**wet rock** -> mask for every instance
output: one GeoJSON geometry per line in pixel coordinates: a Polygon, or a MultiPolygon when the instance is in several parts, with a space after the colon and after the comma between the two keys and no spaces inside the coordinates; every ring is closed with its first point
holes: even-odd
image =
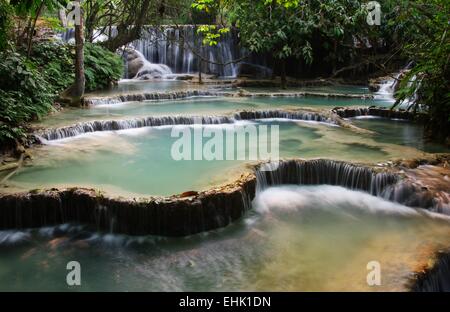
{"type": "Polygon", "coordinates": [[[181,198],[186,197],[190,197],[198,195],[198,192],[196,191],[186,191],[188,192],[184,192],[180,194],[180,196],[181,198]]]}
{"type": "Polygon", "coordinates": [[[126,51],[127,55],[127,63],[128,77],[135,77],[144,64],[144,61],[135,50],[131,49],[127,49],[126,51]]]}

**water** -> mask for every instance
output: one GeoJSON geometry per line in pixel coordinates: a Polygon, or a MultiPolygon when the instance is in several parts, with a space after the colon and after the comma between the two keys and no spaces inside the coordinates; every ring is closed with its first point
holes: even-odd
{"type": "MultiPolygon", "coordinates": [[[[184,25],[179,27],[172,27],[168,26],[161,29],[149,28],[145,31],[142,38],[131,43],[133,47],[144,55],[146,59],[153,63],[160,63],[168,65],[175,73],[190,73],[198,71],[198,54],[201,54],[211,62],[224,63],[229,62],[240,57],[244,51],[237,45],[237,34],[233,31],[227,34],[223,35],[217,46],[211,46],[201,47],[202,35],[198,35],[195,26],[188,25],[184,25]]],[[[225,66],[208,63],[203,65],[203,69],[206,73],[215,74],[222,76],[236,76],[237,68],[237,64],[230,64],[225,66]]]]}
{"type": "MultiPolygon", "coordinates": [[[[363,86],[345,85],[331,85],[329,86],[318,86],[296,87],[290,87],[286,90],[279,87],[263,88],[267,92],[281,93],[290,92],[299,92],[306,91],[310,92],[327,93],[350,94],[367,95],[372,94],[367,87],[363,86]]],[[[244,87],[242,88],[250,92],[261,92],[261,88],[255,87],[244,87]]]]}
{"type": "MultiPolygon", "coordinates": [[[[66,139],[53,141],[36,149],[34,153],[35,159],[31,165],[20,170],[8,182],[8,187],[4,191],[62,186],[82,186],[99,188],[113,194],[130,195],[169,195],[190,190],[200,190],[233,180],[245,170],[245,164],[253,161],[190,160],[186,161],[175,161],[171,155],[171,149],[178,137],[171,137],[172,126],[97,132],[66,139]]],[[[279,157],[322,158],[370,162],[377,162],[407,154],[412,157],[419,155],[421,151],[405,146],[375,142],[369,135],[356,135],[350,130],[318,122],[278,120],[257,121],[255,125],[280,125],[279,157]]],[[[243,127],[252,122],[242,121],[236,124],[210,125],[204,128],[220,128],[223,132],[230,127],[243,127]]],[[[187,128],[192,130],[193,125],[180,125],[174,127],[180,129],[187,128]]],[[[249,145],[242,147],[248,152],[249,145]]],[[[228,144],[224,150],[231,147],[228,144]]]]}
{"type": "Polygon", "coordinates": [[[177,91],[189,89],[190,87],[187,83],[183,81],[171,80],[143,80],[127,79],[123,79],[118,82],[118,84],[111,87],[107,89],[91,92],[86,95],[95,97],[106,96],[112,96],[120,94],[134,93],[138,93],[159,92],[162,90],[169,91],[177,91]]]}
{"type": "MultiPolygon", "coordinates": [[[[15,231],[0,231],[0,290],[123,291],[233,291],[239,290],[270,291],[405,291],[412,271],[423,270],[433,252],[450,246],[450,222],[448,217],[410,208],[363,193],[334,186],[285,186],[260,188],[252,209],[246,217],[226,228],[184,238],[134,237],[110,233],[89,232],[83,225],[61,225],[56,227],[15,231]],[[82,270],[82,288],[69,288],[66,283],[66,263],[73,260],[80,261],[82,270]],[[380,261],[382,272],[382,285],[374,288],[366,284],[367,262],[380,261]]],[[[191,190],[201,190],[234,180],[247,170],[248,161],[175,161],[169,153],[176,138],[169,137],[172,129],[192,129],[200,126],[179,125],[90,133],[57,141],[32,149],[33,162],[19,170],[1,190],[5,192],[67,186],[94,187],[112,195],[134,196],[169,195],[191,190]]],[[[407,122],[356,118],[351,123],[374,133],[359,133],[324,123],[275,119],[260,121],[235,121],[231,124],[205,125],[204,129],[218,129],[223,132],[233,126],[242,127],[249,124],[280,126],[280,157],[320,158],[373,163],[395,158],[417,158],[425,151],[446,151],[423,141],[423,129],[407,122]]],[[[311,97],[299,98],[262,98],[196,98],[172,101],[151,101],[95,106],[90,109],[68,109],[38,123],[43,127],[58,127],[91,120],[127,119],[148,116],[189,115],[226,115],[241,110],[304,108],[329,109],[336,106],[391,105],[383,99],[368,100],[311,97]]],[[[184,83],[162,81],[154,84],[123,82],[111,93],[152,92],[152,88],[184,88],[184,83]]]]}
{"type": "Polygon", "coordinates": [[[423,268],[430,254],[441,247],[450,245],[450,224],[448,218],[420,210],[415,210],[362,193],[331,186],[283,186],[266,189],[254,202],[254,209],[242,220],[224,229],[184,238],[134,237],[104,233],[89,233],[80,226],[63,225],[57,227],[32,230],[0,232],[0,246],[2,253],[0,260],[0,291],[26,290],[93,291],[237,291],[395,291],[404,290],[412,272],[423,268]],[[66,263],[73,260],[80,261],[82,287],[69,287],[66,283],[66,263]],[[382,286],[370,287],[366,284],[367,263],[374,260],[380,262],[382,273],[382,286]]]}
{"type": "Polygon", "coordinates": [[[353,118],[352,123],[361,128],[367,129],[375,132],[377,135],[373,138],[378,142],[398,144],[412,147],[431,153],[449,152],[450,150],[441,145],[424,140],[424,126],[405,120],[391,120],[383,118],[353,118]]]}
{"type": "MultiPolygon", "coordinates": [[[[251,110],[303,108],[326,109],[331,109],[337,106],[370,106],[372,105],[383,106],[384,102],[376,100],[372,100],[312,97],[255,97],[251,98],[211,97],[198,97],[188,99],[157,101],[129,102],[115,104],[95,105],[88,109],[72,109],[68,108],[60,112],[43,119],[37,125],[41,127],[57,127],[74,124],[79,121],[129,118],[147,116],[170,115],[219,115],[230,114],[236,111],[251,110]]],[[[133,84],[133,88],[138,88],[141,83],[133,84]]]]}

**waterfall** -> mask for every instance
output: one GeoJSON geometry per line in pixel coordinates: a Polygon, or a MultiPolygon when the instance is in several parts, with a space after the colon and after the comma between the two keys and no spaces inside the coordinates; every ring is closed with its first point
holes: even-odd
{"type": "Polygon", "coordinates": [[[410,120],[414,118],[414,114],[412,112],[395,110],[373,107],[368,107],[346,108],[339,107],[332,110],[332,111],[342,118],[349,118],[365,116],[373,116],[386,118],[401,119],[410,120]]]}
{"type": "Polygon", "coordinates": [[[283,161],[276,163],[261,164],[263,170],[256,170],[257,184],[257,192],[260,192],[268,187],[273,185],[290,184],[313,185],[325,184],[345,187],[354,190],[359,190],[364,191],[376,196],[382,196],[385,192],[388,186],[395,184],[398,180],[397,175],[385,172],[375,173],[372,169],[343,162],[323,159],[305,161],[295,160],[283,161]]]}
{"type": "Polygon", "coordinates": [[[146,59],[142,53],[133,49],[127,48],[125,50],[126,60],[126,64],[125,66],[127,70],[126,75],[131,78],[144,80],[148,80],[158,78],[163,78],[168,75],[172,74],[171,70],[167,65],[163,64],[159,64],[151,63],[146,59]]]}
{"type": "Polygon", "coordinates": [[[274,110],[270,111],[244,111],[235,113],[234,116],[166,116],[135,118],[127,120],[116,120],[88,121],[65,127],[50,129],[38,132],[34,135],[42,142],[73,137],[87,133],[102,131],[109,131],[122,130],[146,127],[202,124],[208,125],[217,124],[231,124],[236,122],[236,120],[248,120],[269,119],[280,118],[292,120],[319,121],[334,124],[335,122],[329,118],[316,113],[306,112],[292,112],[274,110]]]}
{"type": "MultiPolygon", "coordinates": [[[[400,82],[405,73],[412,67],[413,63],[409,62],[406,66],[397,73],[392,75],[395,77],[390,77],[381,81],[378,91],[375,94],[375,98],[378,99],[385,100],[391,102],[395,102],[395,98],[394,95],[397,90],[399,87],[400,82]]],[[[404,107],[402,104],[399,106],[404,107]]]]}
{"type": "Polygon", "coordinates": [[[328,117],[317,113],[311,112],[292,112],[276,110],[272,110],[268,111],[245,111],[236,113],[235,118],[244,120],[265,119],[285,119],[294,120],[315,121],[320,122],[335,123],[328,117]]]}
{"type": "Polygon", "coordinates": [[[380,85],[379,89],[375,94],[375,98],[378,99],[385,100],[393,102],[395,102],[394,94],[396,83],[397,85],[397,80],[395,80],[400,76],[401,72],[396,75],[396,79],[392,78],[390,79],[383,80],[380,85]]]}
{"type": "MultiPolygon", "coordinates": [[[[130,43],[128,46],[138,51],[150,64],[156,64],[165,65],[175,73],[194,73],[199,71],[199,55],[210,62],[203,62],[202,72],[223,77],[236,77],[238,73],[239,63],[228,63],[246,56],[246,62],[267,66],[267,59],[263,56],[248,52],[245,48],[240,47],[239,42],[239,36],[237,30],[233,28],[227,33],[222,34],[218,44],[214,46],[202,46],[202,35],[197,33],[197,26],[193,25],[184,25],[176,26],[164,25],[159,27],[153,26],[148,26],[144,28],[141,38],[130,43]],[[220,65],[226,63],[226,65],[220,65]]],[[[94,31],[94,42],[107,40],[109,31],[109,26],[104,29],[94,31]]],[[[64,41],[69,42],[74,41],[74,28],[68,28],[58,36],[64,41]]],[[[117,36],[117,29],[113,26],[111,30],[111,37],[117,36]]]]}
{"type": "Polygon", "coordinates": [[[257,182],[256,189],[258,193],[270,186],[286,184],[315,185],[324,184],[341,186],[354,190],[364,191],[372,195],[381,197],[387,200],[399,203],[406,206],[427,209],[448,215],[450,211],[448,207],[448,198],[442,198],[437,194],[415,182],[415,178],[400,179],[400,176],[396,173],[384,172],[377,172],[370,167],[360,166],[344,162],[331,160],[319,159],[317,160],[292,160],[261,164],[256,171],[257,182]]]}
{"type": "Polygon", "coordinates": [[[450,292],[450,252],[446,252],[442,252],[438,254],[436,262],[432,268],[421,273],[419,275],[410,289],[415,292],[450,292]]]}
{"type": "MultiPolygon", "coordinates": [[[[212,62],[223,63],[229,62],[242,56],[242,52],[238,45],[236,32],[233,30],[228,33],[223,35],[217,46],[201,46],[202,37],[197,32],[196,26],[190,25],[176,26],[164,26],[160,28],[148,27],[144,32],[142,38],[131,43],[131,46],[144,55],[146,59],[153,63],[167,64],[175,73],[190,73],[198,71],[199,58],[198,53],[212,62]]],[[[203,71],[209,74],[215,74],[221,76],[236,76],[237,68],[237,64],[231,64],[224,66],[211,63],[203,64],[203,71]]]]}
{"type": "Polygon", "coordinates": [[[37,137],[48,141],[53,140],[57,140],[77,136],[82,134],[103,131],[109,131],[130,129],[146,127],[151,127],[173,125],[191,125],[196,123],[207,124],[228,124],[234,122],[234,118],[223,116],[210,116],[196,117],[174,116],[162,116],[160,117],[150,117],[138,118],[127,120],[115,120],[93,121],[79,123],[71,126],[47,130],[42,133],[38,133],[37,137]]]}
{"type": "Polygon", "coordinates": [[[84,105],[103,105],[116,104],[126,102],[146,101],[155,100],[170,100],[186,98],[200,96],[228,96],[233,94],[228,92],[204,90],[188,90],[184,91],[162,92],[140,93],[123,94],[109,97],[88,97],[84,99],[84,105]]]}

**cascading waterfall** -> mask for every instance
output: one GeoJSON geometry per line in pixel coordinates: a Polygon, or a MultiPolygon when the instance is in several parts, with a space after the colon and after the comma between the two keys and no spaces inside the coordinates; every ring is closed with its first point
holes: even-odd
{"type": "Polygon", "coordinates": [[[434,198],[430,192],[413,183],[413,180],[405,179],[401,179],[398,174],[387,172],[376,172],[371,168],[333,160],[318,159],[305,161],[299,160],[293,160],[261,164],[256,173],[257,180],[256,191],[260,192],[272,185],[292,184],[309,185],[317,185],[324,184],[341,186],[354,190],[364,191],[372,195],[381,197],[387,200],[405,205],[411,207],[423,208],[446,214],[450,212],[442,207],[442,203],[438,198],[434,198]]]}
{"type": "Polygon", "coordinates": [[[139,51],[128,49],[126,49],[126,55],[127,63],[126,61],[127,74],[132,73],[132,77],[127,77],[138,79],[145,80],[157,78],[163,78],[168,75],[172,74],[171,70],[168,66],[164,64],[160,64],[150,63],[139,51]]]}
{"type": "Polygon", "coordinates": [[[233,94],[225,92],[219,92],[208,90],[188,90],[184,91],[164,92],[140,93],[122,94],[117,96],[107,97],[89,97],[84,99],[84,105],[102,105],[117,104],[127,102],[141,101],[160,100],[170,100],[186,98],[200,96],[229,96],[233,94]]]}
{"type": "MultiPolygon", "coordinates": [[[[412,67],[413,63],[409,62],[404,68],[393,77],[388,79],[383,80],[378,90],[375,95],[375,98],[392,102],[395,102],[394,94],[397,90],[402,79],[407,71],[412,67]]],[[[405,100],[399,104],[399,108],[408,109],[413,102],[417,99],[417,95],[415,94],[409,99],[405,100]]],[[[416,77],[413,77],[412,81],[408,82],[409,87],[416,79],[416,77]]]]}
{"type": "Polygon", "coordinates": [[[401,73],[398,73],[395,79],[393,78],[382,81],[378,90],[375,95],[376,98],[379,99],[395,102],[394,94],[396,83],[397,85],[397,79],[400,77],[401,73]]]}
{"type": "Polygon", "coordinates": [[[170,116],[148,117],[138,118],[126,120],[116,120],[88,121],[65,127],[53,129],[49,129],[36,133],[36,137],[42,142],[56,140],[77,136],[85,133],[89,133],[101,131],[112,131],[147,127],[202,124],[206,125],[219,124],[231,124],[236,122],[236,120],[250,120],[280,118],[292,120],[318,121],[322,122],[335,123],[329,118],[316,113],[308,112],[292,112],[273,110],[271,111],[258,111],[254,112],[250,111],[237,112],[232,116],[170,116]]]}
{"type": "Polygon", "coordinates": [[[450,252],[449,251],[438,254],[436,263],[431,269],[419,275],[413,286],[411,288],[412,291],[417,292],[450,292],[450,252]]]}
{"type": "MultiPolygon", "coordinates": [[[[254,64],[267,65],[264,57],[248,53],[247,50],[239,46],[239,40],[237,32],[234,28],[229,32],[224,34],[216,46],[202,46],[202,35],[197,33],[197,27],[193,25],[183,25],[179,26],[165,26],[157,27],[149,26],[144,30],[141,38],[132,42],[129,46],[141,53],[150,63],[157,64],[165,64],[175,73],[194,73],[199,71],[199,63],[200,57],[209,61],[203,63],[202,72],[216,75],[224,77],[236,77],[238,70],[238,63],[230,63],[231,61],[239,59],[246,55],[246,61],[254,64]]],[[[60,34],[61,39],[66,42],[73,42],[74,34],[74,29],[67,29],[64,33],[60,34]]],[[[105,41],[109,36],[102,34],[101,35],[100,30],[94,32],[94,41],[105,41]]],[[[117,29],[113,26],[110,32],[112,37],[117,36],[117,29]]],[[[106,27],[105,32],[109,35],[109,28],[106,27]]]]}
{"type": "Polygon", "coordinates": [[[227,63],[242,56],[243,50],[237,45],[237,37],[235,31],[224,34],[217,46],[208,46],[206,47],[201,45],[202,38],[197,32],[196,26],[190,25],[176,26],[167,26],[160,28],[148,27],[144,33],[142,38],[131,43],[131,46],[143,54],[147,60],[153,63],[167,64],[175,73],[190,73],[198,71],[199,59],[198,55],[200,54],[212,63],[203,64],[203,71],[209,74],[215,74],[221,76],[236,76],[237,68],[237,64],[231,64],[224,66],[213,63],[227,63]]]}
{"type": "Polygon", "coordinates": [[[338,108],[332,109],[339,117],[344,118],[349,118],[365,116],[374,116],[386,118],[403,119],[408,120],[413,119],[414,115],[412,112],[404,111],[393,110],[389,109],[374,107],[367,107],[345,108],[338,108]]]}
{"type": "Polygon", "coordinates": [[[324,184],[342,186],[354,190],[358,190],[365,191],[376,196],[382,196],[385,192],[388,186],[395,184],[398,180],[397,175],[386,172],[375,173],[372,169],[343,162],[323,159],[303,161],[294,160],[268,163],[264,164],[256,171],[257,183],[257,193],[273,185],[290,184],[313,185],[324,184]]]}

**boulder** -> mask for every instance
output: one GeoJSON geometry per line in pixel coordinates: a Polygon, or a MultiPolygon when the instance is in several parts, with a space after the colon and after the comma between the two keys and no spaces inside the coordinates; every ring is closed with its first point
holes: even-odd
{"type": "Polygon", "coordinates": [[[139,71],[144,65],[144,61],[137,51],[133,49],[128,49],[126,50],[127,66],[127,77],[132,78],[136,76],[139,71]]]}

